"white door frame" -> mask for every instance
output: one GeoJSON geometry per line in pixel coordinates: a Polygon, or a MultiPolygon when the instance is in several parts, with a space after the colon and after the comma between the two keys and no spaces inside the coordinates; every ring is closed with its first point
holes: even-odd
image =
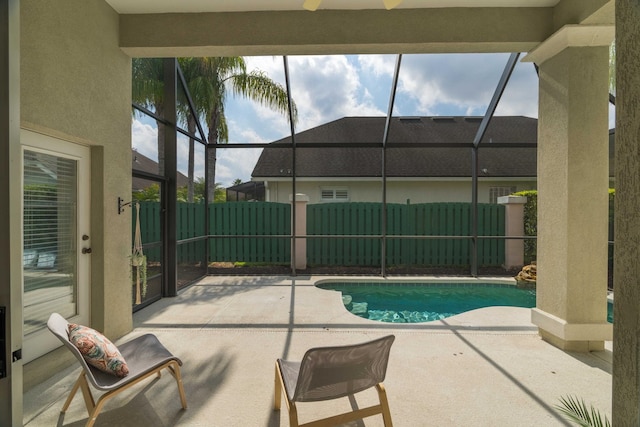
{"type": "MultiPolygon", "coordinates": [[[[81,254],[81,248],[90,246],[91,240],[85,241],[81,240],[83,235],[91,237],[90,228],[90,150],[89,146],[84,146],[23,129],[21,129],[21,138],[22,152],[21,161],[24,161],[24,150],[44,153],[77,161],[77,217],[76,250],[78,275],[77,280],[77,314],[67,319],[73,323],[88,324],[90,311],[90,274],[91,256],[87,254],[81,254]]],[[[47,353],[61,345],[59,341],[49,330],[45,328],[23,337],[23,356],[24,364],[47,353]]],[[[24,164],[22,164],[21,188],[24,194],[24,164]]],[[[21,235],[24,236],[24,224],[21,218],[22,230],[21,235]]],[[[24,212],[24,205],[20,211],[24,212]]],[[[24,291],[24,277],[23,279],[23,293],[24,291]]],[[[25,244],[21,244],[21,250],[25,244]]]]}

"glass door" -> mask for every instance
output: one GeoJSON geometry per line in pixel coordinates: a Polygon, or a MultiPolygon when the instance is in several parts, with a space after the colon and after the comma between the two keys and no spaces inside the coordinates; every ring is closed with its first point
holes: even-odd
{"type": "Polygon", "coordinates": [[[45,327],[50,314],[55,311],[70,321],[88,324],[90,269],[89,203],[90,153],[88,148],[23,130],[23,244],[23,289],[24,341],[23,356],[26,363],[57,347],[59,343],[45,327]]]}

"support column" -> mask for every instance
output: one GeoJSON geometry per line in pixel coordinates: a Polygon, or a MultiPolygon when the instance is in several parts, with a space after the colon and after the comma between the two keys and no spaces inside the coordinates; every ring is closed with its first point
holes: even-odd
{"type": "MultiPolygon", "coordinates": [[[[541,338],[560,348],[575,351],[603,350],[605,340],[612,340],[612,326],[606,320],[607,306],[608,142],[608,45],[612,39],[597,38],[599,32],[583,39],[589,44],[576,46],[572,43],[560,48],[553,42],[548,50],[543,45],[530,55],[539,66],[538,182],[537,302],[532,312],[532,322],[538,326],[541,338]]],[[[560,39],[575,42],[575,38],[568,36],[560,39]]]]}
{"type": "Polygon", "coordinates": [[[164,136],[164,167],[163,174],[167,179],[165,187],[166,190],[162,196],[164,205],[166,209],[166,223],[164,227],[166,232],[165,245],[165,261],[166,281],[163,285],[163,296],[173,297],[177,295],[178,284],[177,257],[177,135],[176,127],[177,119],[177,103],[177,58],[164,58],[164,117],[168,122],[163,125],[165,129],[164,136]]]}
{"type": "MultiPolygon", "coordinates": [[[[527,198],[522,196],[504,196],[498,198],[498,203],[505,206],[505,236],[524,236],[524,206],[527,202],[527,198]]],[[[524,240],[518,239],[507,239],[505,242],[505,262],[503,266],[506,269],[517,268],[524,266],[524,240]]]]}
{"type": "Polygon", "coordinates": [[[295,241],[295,245],[291,244],[293,249],[295,246],[295,255],[292,259],[292,267],[293,265],[293,259],[295,259],[295,264],[294,266],[296,270],[303,270],[307,268],[307,238],[296,238],[296,236],[306,236],[307,232],[306,226],[307,222],[307,205],[309,201],[309,197],[305,194],[297,193],[294,200],[293,194],[289,196],[290,201],[292,204],[292,229],[295,241]],[[295,223],[293,223],[293,218],[295,218],[295,223]]]}
{"type": "Polygon", "coordinates": [[[5,340],[0,340],[0,348],[4,361],[0,378],[0,426],[17,426],[23,424],[23,361],[12,356],[22,349],[22,304],[22,257],[19,249],[21,245],[21,203],[22,195],[21,182],[20,109],[20,1],[16,0],[0,1],[0,237],[0,304],[5,310],[6,317],[0,334],[5,340]]]}
{"type": "Polygon", "coordinates": [[[616,114],[615,153],[616,199],[615,203],[614,326],[613,375],[613,426],[636,426],[640,424],[640,308],[640,261],[640,152],[638,148],[640,144],[640,3],[636,0],[616,0],[616,114]]]}

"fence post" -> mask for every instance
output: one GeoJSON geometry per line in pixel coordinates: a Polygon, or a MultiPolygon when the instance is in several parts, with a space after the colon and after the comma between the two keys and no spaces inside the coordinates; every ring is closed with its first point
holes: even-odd
{"type": "MultiPolygon", "coordinates": [[[[505,236],[524,236],[524,206],[528,198],[521,196],[503,196],[498,198],[498,203],[505,206],[505,236]]],[[[506,269],[517,267],[522,267],[524,263],[524,240],[520,239],[505,239],[505,262],[503,266],[506,269]]]]}
{"type": "MultiPolygon", "coordinates": [[[[309,201],[309,197],[305,194],[297,193],[295,196],[295,203],[294,200],[293,195],[289,195],[289,200],[292,204],[292,229],[294,236],[307,236],[307,205],[309,201]]],[[[291,260],[295,259],[295,264],[294,268],[297,270],[305,270],[307,267],[307,238],[296,238],[294,246],[292,238],[292,248],[295,248],[295,255],[293,250],[291,251],[294,256],[291,260]]]]}

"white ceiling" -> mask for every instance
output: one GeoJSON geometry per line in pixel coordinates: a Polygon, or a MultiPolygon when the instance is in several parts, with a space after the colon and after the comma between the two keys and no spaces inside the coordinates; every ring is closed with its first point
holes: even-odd
{"type": "MultiPolygon", "coordinates": [[[[121,14],[154,13],[181,13],[266,11],[303,10],[303,0],[169,0],[105,0],[115,10],[121,14]]],[[[436,8],[451,7],[547,7],[554,6],[561,0],[404,0],[396,9],[436,8]]],[[[383,0],[322,0],[319,9],[350,9],[354,10],[367,9],[384,9],[383,0]]]]}

